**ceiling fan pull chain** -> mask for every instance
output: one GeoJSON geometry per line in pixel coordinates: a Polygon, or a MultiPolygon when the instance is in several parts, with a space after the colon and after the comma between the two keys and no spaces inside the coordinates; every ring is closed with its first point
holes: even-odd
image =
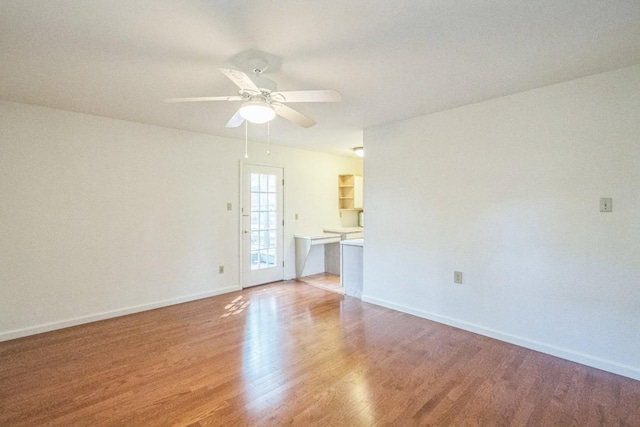
{"type": "Polygon", "coordinates": [[[267,155],[270,156],[270,122],[267,122],[267,155]]]}

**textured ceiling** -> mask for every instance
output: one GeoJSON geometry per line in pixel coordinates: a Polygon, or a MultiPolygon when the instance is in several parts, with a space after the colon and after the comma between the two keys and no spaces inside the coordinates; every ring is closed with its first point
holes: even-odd
{"type": "MultiPolygon", "coordinates": [[[[223,126],[239,106],[235,102],[168,104],[161,100],[170,97],[234,95],[238,89],[216,69],[232,66],[231,59],[243,50],[258,49],[282,58],[280,70],[266,76],[277,82],[279,90],[334,89],[343,94],[342,104],[290,104],[319,123],[307,130],[277,117],[270,129],[273,143],[337,154],[349,154],[352,147],[362,144],[362,129],[640,63],[640,1],[590,0],[579,1],[385,0],[335,0],[313,1],[287,0],[207,0],[5,0],[0,2],[0,99],[27,103],[241,139],[245,129],[227,129],[223,126]]],[[[251,126],[251,139],[264,140],[267,134],[263,126],[251,126]]]]}

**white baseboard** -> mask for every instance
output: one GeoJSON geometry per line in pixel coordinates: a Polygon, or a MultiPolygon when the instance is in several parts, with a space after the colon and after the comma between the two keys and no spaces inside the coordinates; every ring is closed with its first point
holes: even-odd
{"type": "Polygon", "coordinates": [[[362,295],[362,301],[395,310],[468,331],[530,349],[578,363],[627,377],[640,381],[640,368],[622,364],[582,353],[537,341],[488,328],[475,324],[443,316],[401,305],[373,297],[362,295]]]}
{"type": "Polygon", "coordinates": [[[196,294],[189,295],[155,302],[151,303],[138,305],[110,311],[93,314],[59,321],[52,322],[4,332],[0,332],[0,342],[69,327],[126,315],[182,303],[201,299],[241,290],[240,286],[232,286],[196,294]]]}

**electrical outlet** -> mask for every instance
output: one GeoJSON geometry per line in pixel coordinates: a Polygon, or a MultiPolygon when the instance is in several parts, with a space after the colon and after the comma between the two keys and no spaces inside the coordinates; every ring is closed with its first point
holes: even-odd
{"type": "Polygon", "coordinates": [[[600,212],[612,212],[612,198],[601,198],[600,201],[600,212]]]}
{"type": "Polygon", "coordinates": [[[295,213],[295,220],[298,220],[299,218],[299,214],[297,213],[295,213]]]}
{"type": "Polygon", "coordinates": [[[233,203],[229,202],[227,204],[227,210],[230,211],[232,210],[232,204],[233,203]]]}
{"type": "Polygon", "coordinates": [[[454,271],[454,283],[460,284],[464,283],[463,282],[462,274],[464,273],[458,271],[454,271]]]}
{"type": "Polygon", "coordinates": [[[224,266],[222,265],[220,265],[218,269],[219,274],[223,274],[224,272],[224,266]]]}

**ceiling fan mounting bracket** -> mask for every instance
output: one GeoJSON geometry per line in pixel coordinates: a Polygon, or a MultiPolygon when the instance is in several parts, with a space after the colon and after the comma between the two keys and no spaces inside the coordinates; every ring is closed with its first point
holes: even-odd
{"type": "Polygon", "coordinates": [[[238,69],[256,75],[260,75],[264,73],[274,73],[280,70],[282,59],[279,57],[266,52],[255,49],[250,49],[239,53],[230,58],[230,62],[238,69]]]}
{"type": "Polygon", "coordinates": [[[252,69],[253,73],[258,75],[264,73],[269,67],[269,66],[268,62],[261,58],[250,58],[248,62],[252,69]]]}

